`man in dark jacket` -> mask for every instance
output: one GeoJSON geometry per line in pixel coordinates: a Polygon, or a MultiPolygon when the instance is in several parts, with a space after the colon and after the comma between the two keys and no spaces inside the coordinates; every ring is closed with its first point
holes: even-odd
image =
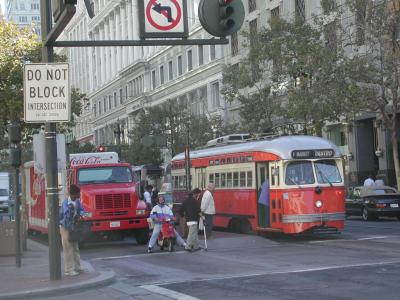
{"type": "Polygon", "coordinates": [[[199,197],[201,193],[200,189],[196,188],[193,191],[189,192],[188,198],[184,201],[181,207],[180,211],[180,215],[185,217],[187,225],[189,229],[187,240],[187,246],[184,250],[192,251],[199,250],[198,235],[198,223],[200,211],[200,204],[199,197]]]}

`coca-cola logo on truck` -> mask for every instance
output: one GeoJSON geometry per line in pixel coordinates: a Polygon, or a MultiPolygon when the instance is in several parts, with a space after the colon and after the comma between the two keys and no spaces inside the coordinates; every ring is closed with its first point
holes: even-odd
{"type": "Polygon", "coordinates": [[[84,165],[92,165],[110,163],[115,163],[118,161],[118,157],[114,155],[111,154],[107,155],[103,155],[105,154],[97,155],[92,153],[89,155],[71,155],[70,158],[70,164],[71,166],[84,165]]]}

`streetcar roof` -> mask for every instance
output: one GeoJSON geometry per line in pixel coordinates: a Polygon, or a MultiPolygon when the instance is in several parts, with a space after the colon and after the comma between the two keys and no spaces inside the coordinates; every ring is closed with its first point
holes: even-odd
{"type": "MultiPolygon", "coordinates": [[[[253,152],[263,152],[275,154],[282,159],[292,159],[292,152],[296,150],[305,150],[328,149],[334,150],[334,157],[340,157],[341,154],[337,146],[328,140],[319,137],[309,136],[284,136],[268,140],[253,141],[243,142],[243,143],[196,150],[191,151],[190,154],[191,159],[198,158],[221,155],[230,153],[253,152]]],[[[185,159],[185,153],[180,153],[173,158],[172,161],[181,160],[185,159]]]]}

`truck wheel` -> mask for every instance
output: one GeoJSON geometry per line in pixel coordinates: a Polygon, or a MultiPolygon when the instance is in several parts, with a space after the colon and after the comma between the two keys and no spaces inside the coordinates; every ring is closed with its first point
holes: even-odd
{"type": "Polygon", "coordinates": [[[147,243],[149,239],[149,231],[146,227],[146,229],[140,229],[135,232],[135,238],[137,243],[141,245],[143,245],[147,243]]]}

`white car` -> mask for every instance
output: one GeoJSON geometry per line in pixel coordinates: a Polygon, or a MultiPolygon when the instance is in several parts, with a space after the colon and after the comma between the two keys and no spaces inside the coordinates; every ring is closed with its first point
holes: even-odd
{"type": "Polygon", "coordinates": [[[0,188],[0,212],[8,212],[9,196],[8,190],[3,188],[0,188]]]}

